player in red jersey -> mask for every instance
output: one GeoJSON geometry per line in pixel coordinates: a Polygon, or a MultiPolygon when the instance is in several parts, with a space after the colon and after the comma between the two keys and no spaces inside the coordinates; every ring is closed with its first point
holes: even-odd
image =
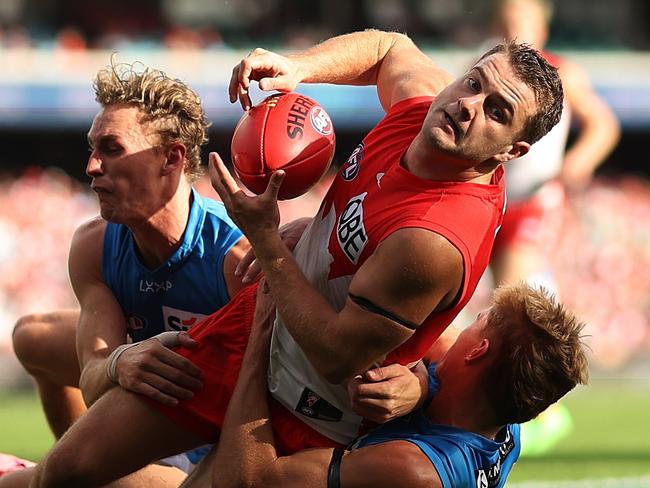
{"type": "MultiPolygon", "coordinates": [[[[549,182],[559,181],[561,187],[571,192],[580,191],[588,185],[596,169],[616,146],[620,136],[620,128],[616,116],[592,86],[587,73],[582,67],[564,57],[542,50],[542,55],[557,69],[563,83],[565,106],[561,120],[550,133],[539,141],[526,156],[509,165],[506,172],[508,183],[508,211],[495,246],[494,268],[497,284],[512,283],[525,279],[555,289],[547,255],[553,232],[545,231],[544,226],[549,220],[549,213],[558,211],[564,202],[561,189],[549,182]],[[567,149],[567,141],[571,123],[577,127],[575,140],[567,149]]],[[[553,7],[549,0],[496,0],[494,15],[495,37],[529,43],[537,49],[544,49],[548,39],[553,7]]]]}
{"type": "MultiPolygon", "coordinates": [[[[251,107],[247,92],[251,80],[259,81],[262,89],[293,90],[301,81],[376,85],[386,115],[339,172],[316,217],[310,223],[292,254],[278,235],[277,193],[284,174],[277,172],[262,196],[245,197],[216,154],[211,155],[213,182],[233,218],[251,241],[277,307],[268,372],[276,440],[282,451],[290,452],[312,446],[341,444],[357,436],[362,419],[352,411],[345,386],[351,378],[382,362],[414,366],[468,299],[485,267],[504,207],[502,163],[522,155],[559,120],[562,104],[562,87],[556,72],[534,49],[513,43],[501,45],[485,54],[467,74],[454,81],[402,34],[367,31],[334,38],[301,54],[287,57],[256,49],[233,70],[231,101],[239,96],[245,108],[251,107]]],[[[193,399],[163,413],[177,421],[170,422],[139,397],[118,388],[103,397],[75,424],[41,464],[33,486],[101,485],[126,474],[148,461],[195,445],[197,432],[214,441],[235,383],[252,320],[256,284],[236,296],[229,306],[195,327],[191,335],[200,343],[196,350],[177,350],[204,369],[204,386],[193,399]],[[112,418],[111,429],[101,429],[112,418]]]]}

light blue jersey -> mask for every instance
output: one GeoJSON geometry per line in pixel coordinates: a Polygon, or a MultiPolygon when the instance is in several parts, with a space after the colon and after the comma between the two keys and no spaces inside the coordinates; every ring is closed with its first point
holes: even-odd
{"type": "Polygon", "coordinates": [[[187,330],[204,318],[219,309],[230,300],[223,272],[224,256],[243,235],[228,216],[223,204],[202,197],[192,189],[192,204],[182,243],[170,258],[156,269],[150,269],[143,265],[138,255],[132,232],[124,225],[107,222],[104,240],[102,270],[105,282],[112,291],[120,304],[127,320],[127,330],[133,341],[141,341],[168,330],[187,330]]]}
{"type": "MultiPolygon", "coordinates": [[[[433,464],[445,488],[501,488],[505,486],[507,477],[519,456],[520,450],[520,427],[517,423],[506,426],[498,434],[496,440],[491,440],[478,434],[447,425],[435,424],[425,416],[425,410],[419,409],[411,414],[387,423],[375,429],[355,443],[354,448],[358,448],[398,440],[405,440],[417,445],[433,464]]],[[[430,386],[438,387],[434,374],[435,366],[430,366],[430,386]]]]}
{"type": "MultiPolygon", "coordinates": [[[[108,222],[105,229],[102,265],[103,278],[121,306],[127,321],[127,332],[134,342],[144,340],[165,331],[174,330],[187,330],[226,304],[230,300],[223,272],[224,258],[233,245],[239,241],[243,234],[235,225],[228,215],[223,204],[202,197],[192,189],[192,204],[182,243],[176,251],[165,263],[153,270],[143,265],[138,255],[132,232],[124,225],[108,222]]],[[[207,445],[161,461],[160,463],[177,467],[189,473],[212,446],[207,445]]]]}

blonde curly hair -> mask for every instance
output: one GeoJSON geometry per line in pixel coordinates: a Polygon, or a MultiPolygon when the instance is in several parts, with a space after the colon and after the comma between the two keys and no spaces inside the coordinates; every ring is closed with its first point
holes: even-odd
{"type": "Polygon", "coordinates": [[[96,101],[103,107],[118,105],[135,106],[143,112],[142,122],[152,122],[164,145],[179,142],[186,146],[186,161],[184,172],[189,182],[193,183],[204,173],[201,161],[201,146],[208,142],[207,128],[209,127],[199,95],[181,80],[169,78],[163,71],[148,68],[140,63],[115,63],[113,57],[109,66],[97,73],[93,85],[96,101]]]}

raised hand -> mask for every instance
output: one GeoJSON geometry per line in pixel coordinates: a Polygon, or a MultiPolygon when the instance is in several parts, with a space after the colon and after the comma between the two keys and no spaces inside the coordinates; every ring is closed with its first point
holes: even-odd
{"type": "Polygon", "coordinates": [[[301,81],[297,65],[289,58],[263,49],[258,48],[253,51],[239,63],[233,69],[229,86],[229,96],[232,104],[239,99],[243,109],[248,110],[252,105],[249,93],[250,81],[258,81],[260,89],[265,91],[276,90],[283,92],[293,91],[301,81]]]}
{"type": "Polygon", "coordinates": [[[221,198],[231,218],[247,237],[252,246],[256,245],[269,233],[277,233],[280,220],[280,215],[278,205],[278,193],[285,174],[282,170],[277,171],[271,177],[265,192],[257,196],[248,196],[241,190],[218,154],[213,152],[210,156],[210,174],[212,185],[221,198]]]}

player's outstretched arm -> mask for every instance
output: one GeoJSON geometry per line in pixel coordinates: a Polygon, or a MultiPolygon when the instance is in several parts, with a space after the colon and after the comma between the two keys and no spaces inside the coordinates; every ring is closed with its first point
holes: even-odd
{"type": "MultiPolygon", "coordinates": [[[[80,386],[86,404],[90,406],[107,391],[118,384],[128,390],[143,394],[163,403],[175,405],[179,399],[190,398],[195,390],[201,387],[199,368],[169,349],[159,340],[151,339],[126,347],[126,322],[121,308],[114,295],[103,280],[101,266],[105,220],[95,219],[81,226],[74,235],[69,256],[69,270],[71,282],[81,308],[77,336],[77,354],[81,369],[80,386]],[[111,354],[119,348],[123,348],[119,355],[111,354]]],[[[183,345],[193,347],[193,341],[185,334],[175,338],[183,345]]]]}
{"type": "Polygon", "coordinates": [[[355,85],[376,85],[381,103],[385,110],[400,100],[419,95],[436,95],[452,80],[451,75],[438,67],[405,35],[393,32],[367,30],[332,38],[305,51],[287,56],[283,56],[263,49],[256,49],[234,67],[229,87],[230,101],[235,102],[238,98],[245,111],[252,106],[249,95],[250,81],[258,81],[262,90],[293,91],[301,82],[355,85]]]}
{"type": "Polygon", "coordinates": [[[321,293],[311,285],[278,234],[279,216],[277,196],[284,174],[281,170],[273,174],[266,191],[259,196],[248,197],[238,186],[217,154],[211,153],[211,181],[233,220],[249,239],[269,285],[279,313],[291,335],[321,375],[332,383],[340,383],[366,370],[410,337],[418,326],[434,311],[449,308],[462,284],[463,264],[460,252],[445,238],[427,230],[410,228],[398,230],[383,241],[357,272],[350,285],[350,296],[342,310],[336,311],[321,293]]]}

